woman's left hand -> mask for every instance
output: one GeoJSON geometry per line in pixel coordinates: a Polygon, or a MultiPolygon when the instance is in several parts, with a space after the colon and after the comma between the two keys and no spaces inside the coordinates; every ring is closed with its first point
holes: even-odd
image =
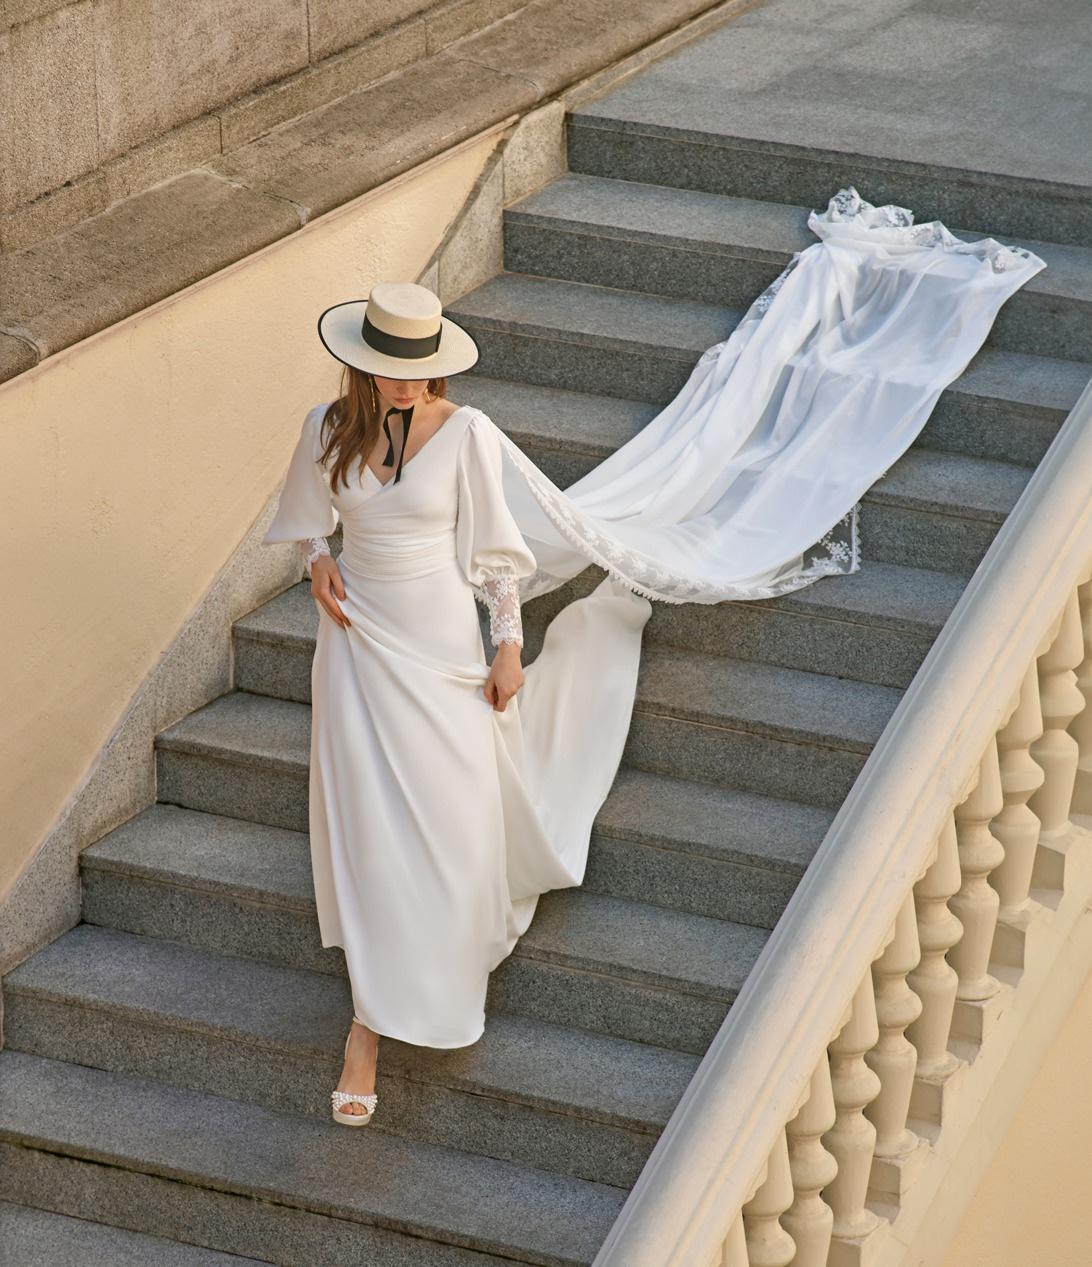
{"type": "Polygon", "coordinates": [[[483,687],[485,697],[496,711],[505,711],[508,700],[516,693],[525,680],[520,660],[521,648],[517,643],[502,642],[496,649],[489,676],[483,687]]]}

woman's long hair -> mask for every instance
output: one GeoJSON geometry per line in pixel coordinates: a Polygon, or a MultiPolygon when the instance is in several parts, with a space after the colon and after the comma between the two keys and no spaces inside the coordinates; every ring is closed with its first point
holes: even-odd
{"type": "MultiPolygon", "coordinates": [[[[339,485],[349,486],[348,470],[358,458],[362,467],[379,440],[383,416],[387,407],[379,393],[371,373],[343,363],[339,397],[330,403],[324,416],[321,431],[323,450],[321,457],[324,465],[330,462],[331,486],[335,492],[339,485]]],[[[429,379],[424,398],[431,401],[446,395],[446,377],[429,379]]]]}

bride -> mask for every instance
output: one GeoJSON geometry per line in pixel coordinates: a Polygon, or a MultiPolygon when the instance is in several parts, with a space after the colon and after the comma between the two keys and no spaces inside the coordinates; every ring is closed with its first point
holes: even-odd
{"type": "Polygon", "coordinates": [[[964,242],[936,221],[916,226],[907,208],[870,205],[849,187],[807,221],[818,238],[756,299],[730,337],[703,352],[682,390],[641,432],[566,490],[560,489],[479,409],[447,399],[447,378],[474,365],[479,350],[428,289],[412,283],[377,282],[367,298],[328,307],[317,323],[322,344],[343,366],[340,394],[307,413],[266,543],[299,541],[309,566],[319,622],[313,665],[309,815],[312,868],[322,945],[344,948],[354,1006],[340,1081],[331,1095],[335,1121],[360,1126],[373,1119],[379,1036],[440,1048],[467,1046],[482,1037],[488,977],[528,927],[541,892],[582,883],[593,821],[614,780],[631,719],[643,631],[653,601],[710,603],[771,597],[859,567],[858,500],[916,438],[940,394],[980,348],[1003,301],[1046,264],[1038,256],[988,239],[964,242]],[[564,584],[591,562],[607,573],[598,586],[550,620],[539,655],[524,667],[521,603],[564,584]],[[487,663],[475,599],[487,609],[493,658],[487,663]],[[335,562],[326,539],[341,520],[344,546],[335,562]]]}

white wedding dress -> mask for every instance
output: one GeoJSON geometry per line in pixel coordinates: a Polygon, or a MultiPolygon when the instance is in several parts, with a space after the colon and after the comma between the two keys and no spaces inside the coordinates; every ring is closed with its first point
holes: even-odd
{"type": "Polygon", "coordinates": [[[365,464],[335,493],[319,457],[324,403],[308,412],[266,543],[322,539],[342,522],[346,631],[321,612],[312,676],[310,843],[321,944],[344,947],[356,1018],[383,1035],[434,1048],[467,1046],[482,1036],[487,978],[529,925],[541,892],[582,883],[593,821],[615,778],[632,713],[642,636],[653,600],[704,603],[770,597],[859,566],[859,498],[912,443],[942,392],[980,348],[1003,301],[1046,264],[1024,248],[956,239],[939,221],[916,226],[906,208],[870,206],[850,187],[808,220],[820,241],[801,252],[753,304],[731,336],[702,354],[683,389],[640,433],[566,490],[559,489],[481,410],[464,405],[385,483],[365,464]],[[564,584],[592,562],[609,573],[594,590],[555,615],[521,689],[501,712],[481,692],[488,670],[474,599],[489,608],[491,642],[522,641],[521,602],[564,584]]]}

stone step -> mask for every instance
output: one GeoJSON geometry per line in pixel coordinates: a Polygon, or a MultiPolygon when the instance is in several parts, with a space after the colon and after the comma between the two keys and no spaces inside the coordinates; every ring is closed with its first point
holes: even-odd
{"type": "MultiPolygon", "coordinates": [[[[320,946],[315,920],[308,839],[304,833],[162,804],[149,807],[83,852],[84,918],[91,922],[317,970],[340,971],[341,951],[320,946]]],[[[583,890],[772,929],[834,816],[828,809],[622,767],[593,825],[583,890]]]]}
{"type": "MultiPolygon", "coordinates": [[[[981,18],[978,31],[959,30],[959,42],[990,49],[973,67],[965,61],[941,83],[936,67],[950,69],[949,26],[932,12],[905,13],[879,25],[870,9],[817,16],[812,8],[796,2],[793,12],[763,6],[678,49],[567,115],[567,167],[577,172],[823,209],[835,191],[849,185],[874,204],[892,203],[913,209],[916,224],[935,218],[982,232],[1086,245],[1092,242],[1092,186],[1085,149],[1073,142],[1081,97],[1062,90],[1051,104],[1037,77],[1022,74],[1022,40],[1000,40],[991,14],[981,18]],[[989,128],[966,126],[989,101],[989,128]]],[[[1063,82],[1075,90],[1085,75],[1078,43],[1041,52],[1063,82]]],[[[1060,15],[1053,24],[1063,42],[1066,22],[1060,15]]]]}
{"type": "MultiPolygon", "coordinates": [[[[337,1083],[353,1005],[347,981],[329,974],[275,965],[81,923],[12,971],[5,980],[5,1046],[9,1049],[136,1075],[271,1108],[328,1117],[330,1091],[337,1083]]],[[[381,1100],[374,1126],[394,1134],[624,1187],[631,1186],[697,1066],[698,1056],[509,1014],[490,1016],[482,1039],[462,1049],[429,1049],[386,1037],[380,1042],[376,1089],[381,1100]]]]}
{"type": "MultiPolygon", "coordinates": [[[[893,688],[671,647],[648,647],[642,652],[633,717],[622,761],[640,768],[832,808],[839,805],[901,695],[893,688]]],[[[304,831],[307,827],[306,792],[311,712],[304,704],[238,691],[221,698],[170,727],[157,738],[159,800],[304,831]]]]}
{"type": "Polygon", "coordinates": [[[6,1201],[0,1201],[0,1247],[4,1252],[3,1262],[13,1267],[148,1267],[151,1263],[156,1267],[273,1267],[270,1263],[147,1234],[6,1201]]]}
{"type": "MultiPolygon", "coordinates": [[[[827,578],[775,599],[713,604],[655,604],[644,635],[644,647],[673,646],[902,688],[908,685],[963,589],[963,577],[866,559],[857,573],[827,578]]],[[[311,662],[319,615],[306,580],[266,603],[235,623],[235,683],[243,690],[299,701],[309,701],[311,662]]],[[[591,564],[580,576],[524,605],[524,664],[530,663],[539,652],[546,624],[564,605],[590,592],[605,574],[591,564]]],[[[492,656],[485,608],[479,609],[486,654],[492,656]]]]}
{"type": "Polygon", "coordinates": [[[841,803],[902,695],[896,689],[685,650],[664,648],[645,651],[638,679],[639,700],[622,758],[638,768],[717,783],[836,809],[841,803]]]}
{"type": "Polygon", "coordinates": [[[218,1250],[311,1267],[344,1267],[348,1261],[404,1267],[495,1267],[499,1263],[541,1264],[545,1267],[585,1267],[590,1264],[627,1195],[623,1189],[398,1136],[371,1126],[353,1129],[309,1114],[280,1111],[136,1076],[5,1050],[0,1054],[0,1198],[44,1205],[76,1217],[115,1219],[134,1231],[176,1239],[182,1234],[218,1250]]]}
{"type": "MultiPolygon", "coordinates": [[[[707,796],[688,811],[694,839],[680,843],[668,815],[679,800],[660,802],[649,824],[631,822],[655,793],[655,782],[643,778],[644,797],[627,797],[627,810],[617,812],[617,832],[630,831],[638,841],[627,856],[639,858],[626,882],[632,898],[581,886],[548,892],[541,897],[530,927],[490,978],[487,1011],[513,1013],[700,1055],[722,1019],[824,832],[830,814],[756,798],[707,796]],[[667,899],[682,903],[701,881],[737,891],[708,899],[697,912],[667,905],[653,884],[676,870],[667,899]],[[745,835],[768,809],[770,838],[778,824],[784,833],[761,858],[745,835]],[[721,814],[732,805],[739,809],[739,824],[724,827],[721,814]],[[707,912],[735,908],[743,918],[734,921],[707,912]],[[751,873],[736,884],[751,856],[751,873]],[[668,858],[653,857],[657,842],[668,858]]],[[[128,932],[190,944],[196,948],[344,978],[347,972],[341,948],[321,946],[312,885],[309,844],[306,834],[161,804],[143,812],[81,853],[85,921],[128,932]]],[[[620,871],[625,861],[606,857],[597,867],[620,871]]],[[[614,850],[619,853],[630,843],[621,836],[614,850]]]]}
{"type": "MultiPolygon", "coordinates": [[[[739,313],[690,301],[669,300],[572,282],[503,273],[460,298],[448,311],[471,331],[481,350],[479,373],[528,383],[655,400],[654,380],[672,384],[662,399],[672,398],[686,380],[698,355],[733,327],[739,313]]],[[[927,559],[932,569],[970,576],[1029,477],[1029,468],[1012,463],[911,447],[864,495],[860,528],[864,556],[914,567],[927,559]]],[[[544,436],[542,446],[527,431],[534,423],[523,422],[521,447],[559,487],[566,488],[602,459],[587,454],[590,435],[580,451],[559,447],[554,428],[544,436]]],[[[604,456],[615,448],[606,439],[604,456]]]]}
{"type": "MultiPolygon", "coordinates": [[[[645,632],[645,643],[685,648],[899,688],[909,684],[965,586],[965,577],[869,560],[856,574],[830,577],[775,599],[717,604],[655,604],[645,632]]],[[[235,623],[235,682],[240,689],[287,699],[305,699],[313,651],[313,634],[281,640],[277,627],[285,617],[302,626],[318,621],[307,580],[235,623]]],[[[606,573],[592,564],[582,574],[524,605],[524,665],[538,656],[547,623],[564,605],[591,592],[606,573]]],[[[486,658],[493,658],[486,611],[478,611],[486,658]]]]}
{"type": "MultiPolygon", "coordinates": [[[[504,264],[512,272],[570,280],[743,309],[776,278],[794,254],[819,242],[807,225],[809,208],[570,172],[504,210],[504,264]]],[[[1027,247],[1047,264],[1003,305],[987,339],[994,348],[1083,362],[1092,361],[1092,248],[1005,237],[1008,245],[1027,247]]],[[[984,235],[948,226],[955,235],[975,241],[984,235]]]]}

